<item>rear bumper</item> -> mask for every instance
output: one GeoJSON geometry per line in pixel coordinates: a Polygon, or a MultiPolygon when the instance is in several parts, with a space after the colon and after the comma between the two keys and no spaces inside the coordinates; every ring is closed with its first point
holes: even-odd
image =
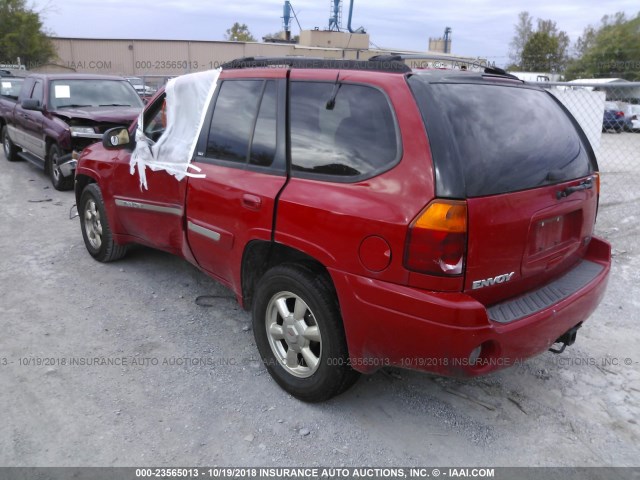
{"type": "Polygon", "coordinates": [[[518,320],[505,324],[490,320],[488,308],[464,293],[443,293],[426,291],[331,270],[338,294],[349,348],[351,366],[359,371],[368,373],[389,365],[433,372],[449,376],[475,376],[511,366],[545,351],[568,330],[585,321],[600,303],[605,291],[611,264],[610,245],[603,240],[592,238],[585,260],[604,266],[592,280],[567,297],[518,320]],[[469,355],[481,346],[479,357],[474,363],[469,355]]]}

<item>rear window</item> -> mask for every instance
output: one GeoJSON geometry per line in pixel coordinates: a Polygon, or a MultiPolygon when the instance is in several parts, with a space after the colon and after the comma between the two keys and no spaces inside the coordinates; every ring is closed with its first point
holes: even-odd
{"type": "Polygon", "coordinates": [[[445,197],[467,198],[518,191],[561,182],[589,175],[593,170],[590,148],[586,147],[586,139],[564,108],[546,92],[535,89],[483,84],[428,83],[414,76],[409,81],[420,108],[429,138],[436,171],[437,195],[445,197]]]}

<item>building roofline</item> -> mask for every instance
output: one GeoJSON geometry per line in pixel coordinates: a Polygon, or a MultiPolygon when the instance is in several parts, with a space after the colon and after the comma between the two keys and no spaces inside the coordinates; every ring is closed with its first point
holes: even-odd
{"type": "Polygon", "coordinates": [[[100,41],[123,42],[160,42],[205,43],[214,43],[239,44],[274,45],[270,43],[258,42],[246,42],[222,40],[201,40],[179,39],[165,39],[143,38],[97,38],[75,37],[66,37],[48,36],[52,40],[60,40],[83,41],[100,41]]]}

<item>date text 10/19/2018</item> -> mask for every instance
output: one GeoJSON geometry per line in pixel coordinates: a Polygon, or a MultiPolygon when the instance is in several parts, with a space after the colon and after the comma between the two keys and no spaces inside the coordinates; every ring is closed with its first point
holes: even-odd
{"type": "Polygon", "coordinates": [[[140,468],[135,470],[136,478],[200,478],[288,478],[303,479],[344,478],[436,478],[441,476],[454,477],[495,478],[495,470],[491,468],[389,468],[367,467],[335,468],[299,468],[287,467],[249,468],[216,467],[212,468],[140,468]]]}

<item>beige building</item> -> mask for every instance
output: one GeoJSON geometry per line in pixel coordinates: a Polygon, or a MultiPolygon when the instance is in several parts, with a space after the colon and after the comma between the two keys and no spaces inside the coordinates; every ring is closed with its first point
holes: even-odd
{"type": "Polygon", "coordinates": [[[444,53],[446,50],[446,46],[445,39],[443,38],[429,38],[429,51],[441,53],[444,53]]]}
{"type": "Polygon", "coordinates": [[[58,58],[53,64],[31,66],[30,70],[49,70],[53,68],[71,70],[82,73],[116,74],[126,76],[161,75],[170,76],[215,68],[228,61],[241,57],[264,56],[276,57],[293,55],[345,59],[356,59],[367,58],[376,53],[368,50],[369,41],[367,35],[332,32],[311,31],[302,33],[301,44],[212,41],[84,39],[52,37],[58,58]],[[345,39],[344,34],[348,37],[365,37],[367,38],[345,39]]]}
{"type": "MultiPolygon", "coordinates": [[[[216,68],[228,61],[242,57],[265,56],[275,57],[294,56],[365,60],[375,55],[392,53],[387,51],[369,49],[369,35],[343,32],[332,32],[317,30],[301,31],[300,44],[214,41],[186,41],[170,40],[112,39],[52,38],[58,58],[49,64],[27,66],[31,71],[74,71],[80,73],[111,74],[144,77],[150,83],[160,83],[167,77],[216,68]]],[[[415,54],[420,52],[402,51],[397,53],[415,54]]]]}

